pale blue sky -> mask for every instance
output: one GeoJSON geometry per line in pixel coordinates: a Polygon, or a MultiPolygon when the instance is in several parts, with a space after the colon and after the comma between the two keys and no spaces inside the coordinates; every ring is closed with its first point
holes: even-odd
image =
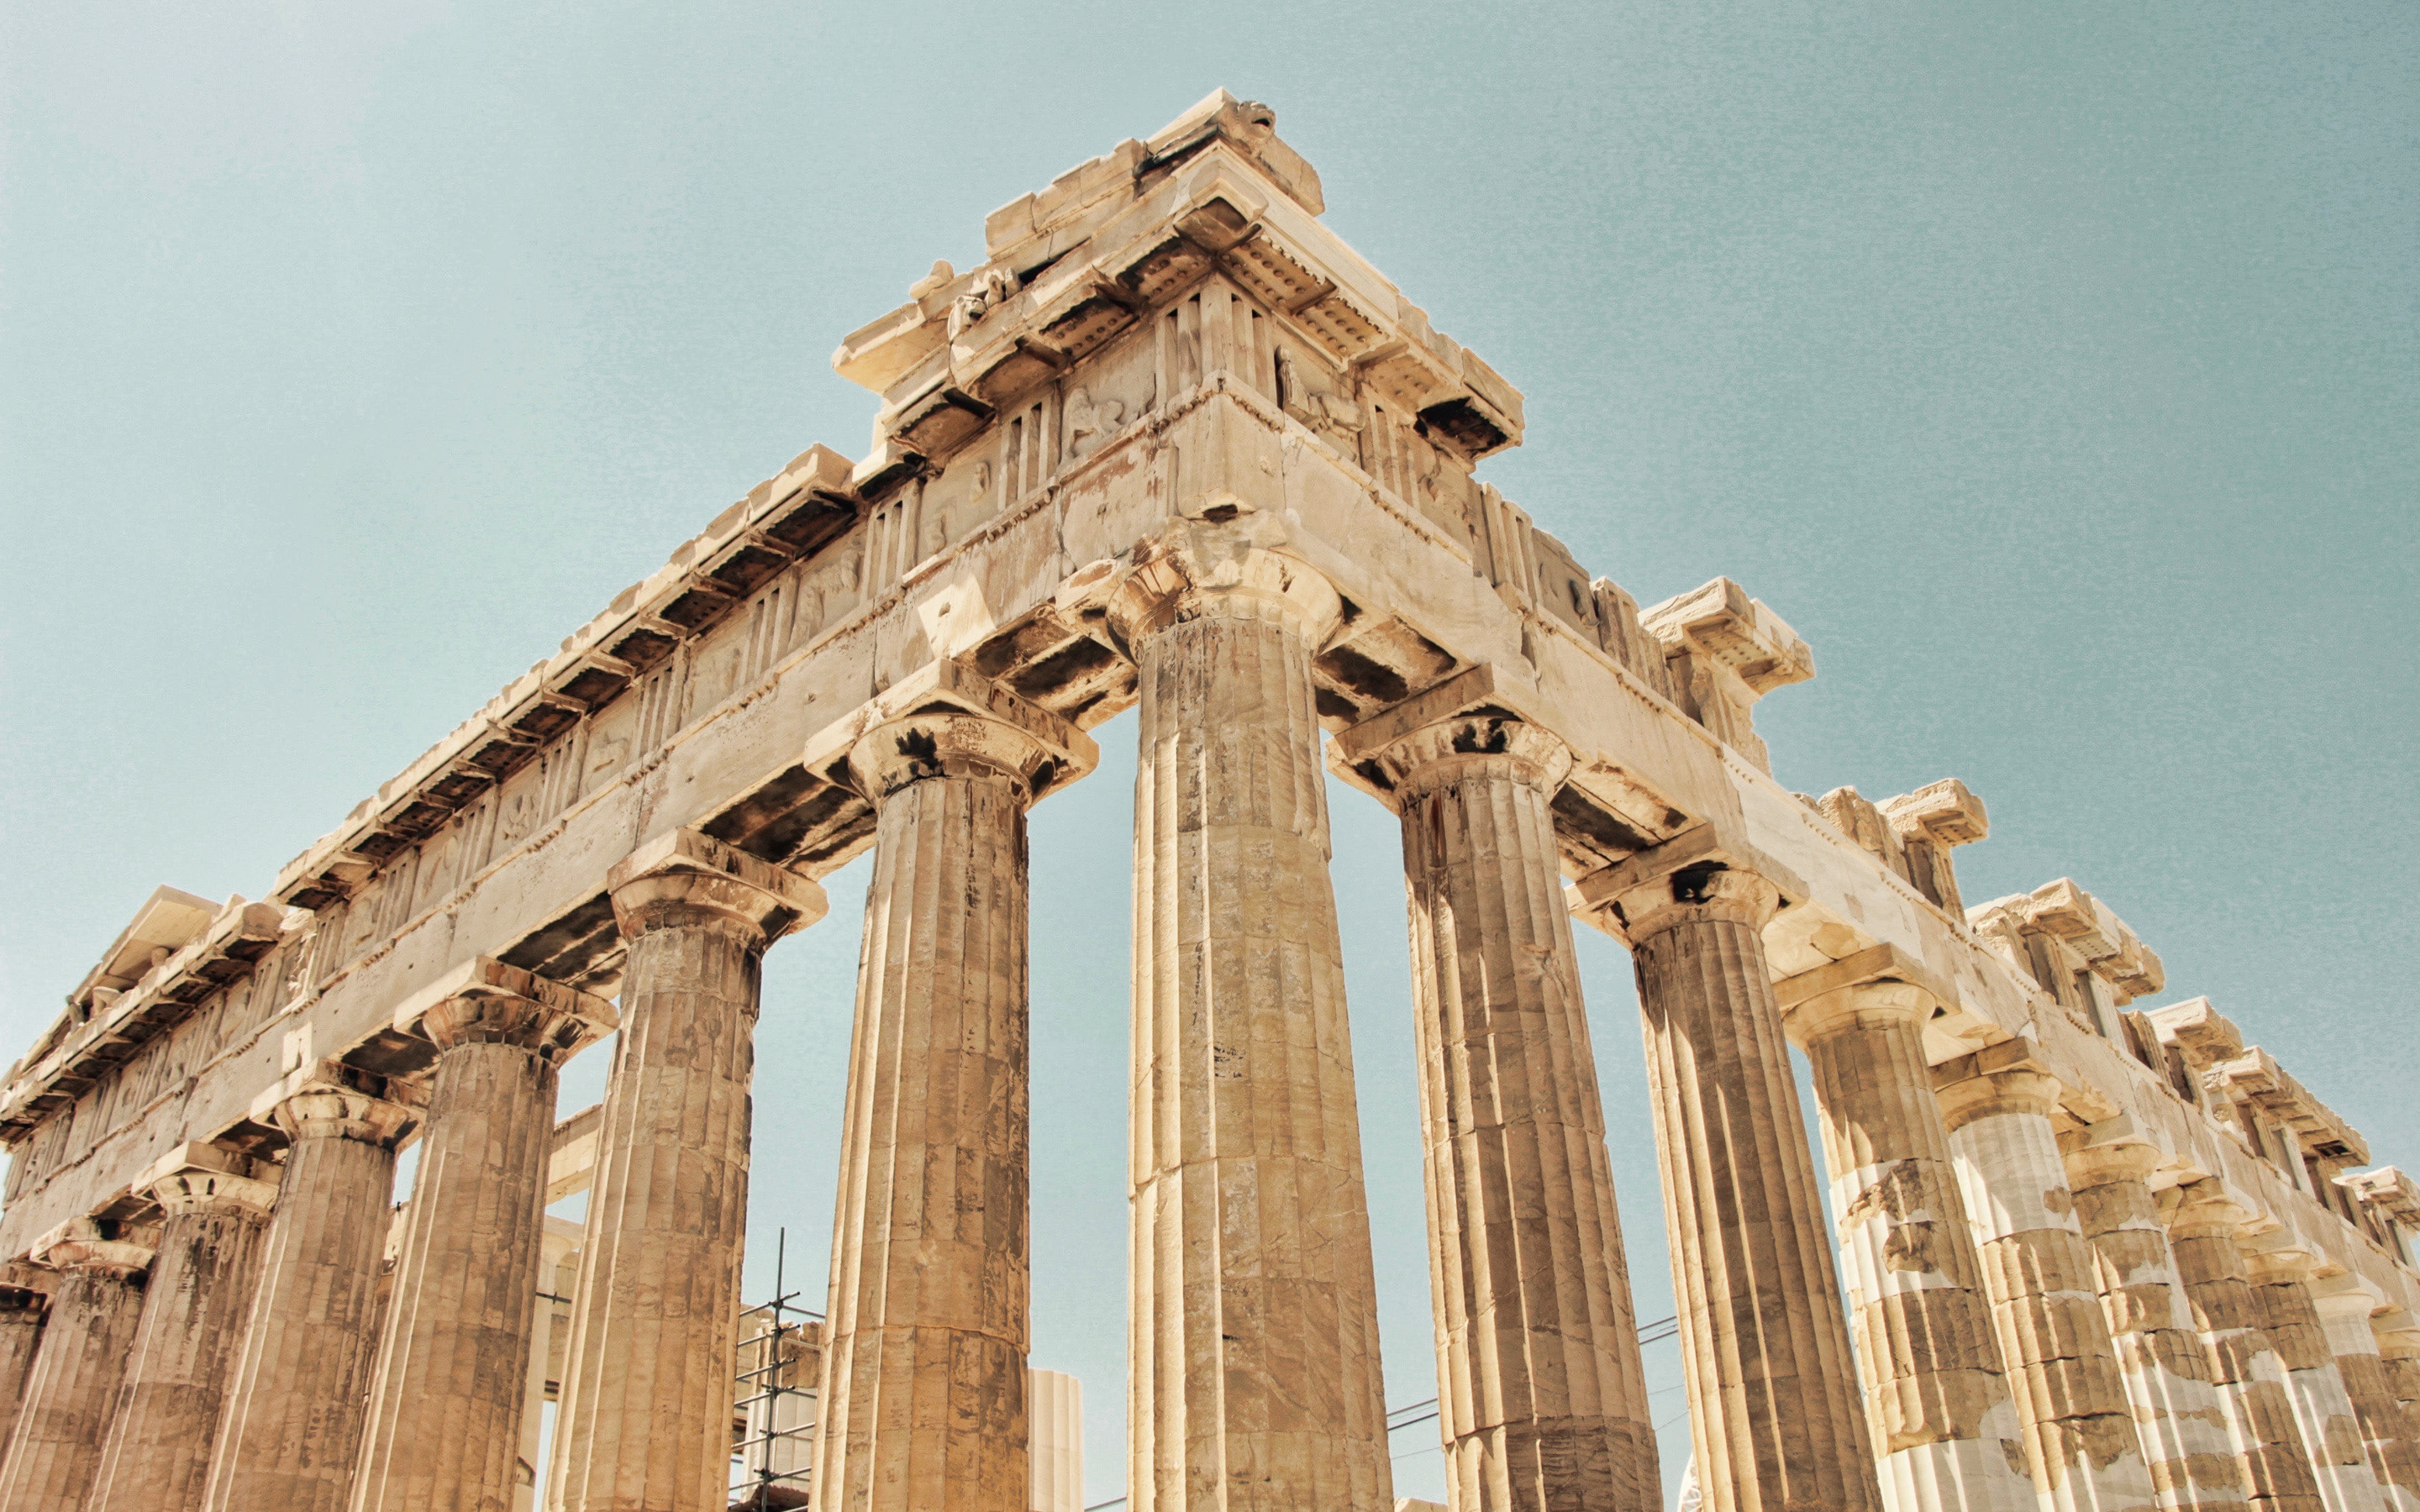
{"type": "MultiPolygon", "coordinates": [[[[1760,711],[1785,783],[1882,796],[1956,774],[1989,801],[1995,834],[1960,857],[1971,900],[2074,875],[2165,957],[2172,999],[2205,993],[2371,1137],[2381,1162],[2420,1161],[2409,964],[2415,952],[2412,635],[2420,403],[2414,272],[2420,9],[2393,3],[1814,5],[1018,7],[8,4],[0,23],[0,1060],[15,1056],[152,886],[259,895],[281,864],[721,507],[814,440],[861,454],[874,402],[828,370],[839,336],[895,303],[936,257],[977,262],[984,213],[1223,86],[1264,101],[1326,179],[1329,223],[1528,395],[1528,444],[1483,473],[1644,603],[1728,573],[1785,615],[1815,646],[1821,675],[1760,711]]],[[[1120,1493],[1129,719],[1101,729],[1102,771],[1034,816],[1035,1360],[1085,1379],[1092,1501],[1120,1493]]],[[[1340,792],[1336,845],[1392,1403],[1433,1396],[1398,852],[1389,817],[1340,792]]],[[[750,1291],[768,1287],[775,1226],[820,1288],[862,864],[831,877],[832,917],[772,954],[761,1041],[750,1291]]],[[[1628,966],[1619,949],[1580,940],[1642,1319],[1670,1311],[1628,966]]],[[[1670,1344],[1649,1350],[1670,1483],[1685,1452],[1670,1344]]],[[[1428,1426],[1397,1436],[1399,1489],[1435,1495],[1437,1454],[1428,1426]]],[[[589,1057],[566,1101],[594,1097],[602,1058],[589,1057]]]]}

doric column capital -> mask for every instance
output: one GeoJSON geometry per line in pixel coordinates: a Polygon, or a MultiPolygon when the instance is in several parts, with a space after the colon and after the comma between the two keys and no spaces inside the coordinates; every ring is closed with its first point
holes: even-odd
{"type": "Polygon", "coordinates": [[[468,1043],[496,1043],[525,1050],[546,1062],[556,1065],[618,1027],[619,1016],[612,1001],[491,958],[478,957],[451,971],[398,1008],[394,1022],[397,1031],[421,1033],[442,1052],[468,1043]]]}
{"type": "Polygon", "coordinates": [[[190,1214],[225,1214],[264,1224],[275,1204],[278,1167],[209,1143],[183,1144],[152,1165],[134,1185],[159,1204],[168,1218],[190,1214]]]}
{"type": "Polygon", "coordinates": [[[851,783],[873,802],[923,779],[940,776],[1003,775],[1024,787],[1032,803],[1090,771],[1098,762],[1098,747],[1072,722],[1024,699],[955,661],[936,662],[891,687],[841,725],[835,737],[819,737],[807,761],[811,769],[826,769],[830,763],[817,753],[847,738],[845,762],[851,783]]]}
{"type": "Polygon", "coordinates": [[[2353,1321],[2368,1327],[2380,1303],[2351,1273],[2339,1272],[2326,1276],[2311,1278],[2309,1287],[2314,1304],[2323,1319],[2333,1322],[2353,1321]]]}
{"type": "Polygon", "coordinates": [[[300,1067],[254,1102],[252,1119],[282,1129],[289,1139],[346,1138],[390,1149],[420,1120],[422,1095],[411,1087],[361,1071],[332,1058],[300,1067]]]}
{"type": "Polygon", "coordinates": [[[1127,643],[1183,621],[1205,619],[1242,620],[1283,625],[1315,648],[1336,628],[1342,619],[1342,598],[1322,574],[1254,536],[1267,532],[1241,532],[1182,522],[1172,528],[1160,551],[1148,557],[1125,578],[1108,600],[1110,627],[1127,643]]]}
{"type": "Polygon", "coordinates": [[[2007,1115],[2050,1118],[2057,1103],[2059,1080],[2035,1058],[2030,1041],[2013,1038],[1933,1068],[1934,1088],[1947,1126],[1954,1132],[1981,1118],[2007,1115]]]}
{"type": "Polygon", "coordinates": [[[2248,1277],[2257,1285],[2287,1284],[2310,1281],[2318,1270],[2318,1259],[2291,1235],[2278,1228],[2250,1237],[2239,1236],[2239,1245],[2242,1252],[2248,1277]]]}
{"type": "Polygon", "coordinates": [[[2147,1181],[2163,1165],[2163,1151],[2146,1141],[2131,1115],[2122,1115],[2059,1135],[2059,1145],[2072,1189],[2083,1191],[2125,1180],[2147,1181]]]}
{"type": "Polygon", "coordinates": [[[1846,1033],[1873,1028],[1905,1026],[1920,1027],[1931,1016],[1935,1001],[1933,994],[1924,987],[1897,980],[1868,981],[1837,988],[1796,1002],[1785,1009],[1784,1026],[1793,1040],[1804,1046],[1814,1046],[1846,1033]]]}
{"type": "Polygon", "coordinates": [[[29,1253],[37,1262],[55,1270],[91,1272],[123,1281],[144,1273],[156,1255],[156,1232],[133,1229],[119,1223],[84,1217],[70,1220],[35,1240],[29,1253]]]}
{"type": "Polygon", "coordinates": [[[1789,899],[1806,897],[1806,885],[1784,868],[1747,846],[1723,841],[1709,825],[1699,825],[1651,849],[1637,853],[1581,878],[1568,889],[1574,912],[1596,918],[1601,926],[1635,949],[1640,942],[1683,922],[1710,919],[1731,921],[1760,930],[1789,899]]]}
{"type": "Polygon", "coordinates": [[[696,830],[680,828],[645,842],[608,872],[606,883],[623,938],[628,940],[660,928],[694,927],[720,922],[749,931],[757,948],[822,918],[829,906],[821,887],[791,871],[739,851],[696,830]]]}
{"type": "Polygon", "coordinates": [[[2227,1194],[2219,1180],[2208,1178],[2176,1189],[2173,1209],[2163,1203],[2170,1233],[2177,1239],[2224,1238],[2231,1242],[2237,1240],[2242,1225],[2253,1216],[2252,1211],[2227,1194]]]}
{"type": "Polygon", "coordinates": [[[1559,790],[1575,763],[1575,752],[1534,710],[1531,693],[1489,663],[1464,671],[1431,688],[1371,716],[1331,740],[1327,760],[1340,773],[1357,774],[1401,810],[1403,797],[1474,775],[1483,775],[1534,787],[1550,795],[1559,790]]]}

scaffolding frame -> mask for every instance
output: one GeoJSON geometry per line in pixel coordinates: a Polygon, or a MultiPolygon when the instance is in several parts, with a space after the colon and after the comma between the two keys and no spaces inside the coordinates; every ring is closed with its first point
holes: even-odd
{"type": "Polygon", "coordinates": [[[785,1288],[786,1228],[777,1230],[775,1290],[771,1300],[741,1312],[742,1350],[754,1349],[756,1363],[738,1369],[735,1383],[740,1391],[733,1405],[755,1420],[762,1406],[763,1432],[746,1431],[733,1446],[737,1472],[728,1489],[734,1512],[806,1507],[813,1458],[812,1437],[819,1424],[818,1387],[784,1385],[783,1377],[789,1364],[783,1342],[803,1332],[803,1320],[824,1321],[824,1315],[794,1304],[799,1292],[785,1288]],[[781,1401],[801,1396],[811,1405],[811,1421],[800,1427],[782,1428],[781,1401]],[[800,1469],[775,1471],[777,1447],[805,1451],[793,1456],[800,1469]],[[744,1332],[753,1320],[761,1329],[752,1336],[744,1332]]]}

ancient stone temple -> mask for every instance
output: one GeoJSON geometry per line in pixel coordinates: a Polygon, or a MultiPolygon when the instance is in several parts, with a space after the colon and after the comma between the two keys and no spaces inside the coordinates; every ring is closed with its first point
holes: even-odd
{"type": "Polygon", "coordinates": [[[2206,999],[2139,1012],[2164,967],[2103,903],[2070,880],[1970,907],[1953,853],[1986,837],[1984,804],[1955,779],[1885,800],[1785,792],[1753,727],[1758,700],[1814,673],[1785,620],[1726,579],[1643,610],[1476,475],[1523,433],[1521,394],[1323,225],[1320,180],[1259,107],[1220,95],[990,215],[981,268],[937,266],[834,359],[881,403],[865,456],[812,447],[741,499],[287,865],[258,902],[155,893],[0,1088],[9,1169],[0,1229],[0,1508],[161,1512],[699,1512],[726,1505],[738,1434],[819,1508],[1005,1512],[1074,1504],[1059,1384],[1029,1388],[1027,813],[1096,765],[1093,729],[1139,704],[1132,1055],[1129,1512],[1381,1512],[1394,1503],[1326,808],[1332,777],[1400,815],[1412,953],[1441,1434],[1453,1508],[1651,1512],[1682,1473],[1655,1451],[1573,932],[1601,930],[1635,954],[1699,1485],[1722,1512],[2420,1512],[2420,1193],[2206,999]],[[826,1322],[809,1337],[742,1332],[752,1047],[763,955],[827,912],[818,878],[872,849],[826,1322]],[[612,1037],[602,1106],[558,1108],[559,1067],[612,1037]],[[735,1385],[747,1380],[812,1379],[814,1417],[771,1412],[735,1385]],[[1792,1046],[1811,1065],[1820,1149],[1805,1136],[1792,1046]],[[408,1204],[392,1209],[397,1150],[418,1144],[408,1204]],[[558,1404],[549,1462],[536,1464],[536,1403],[558,1404]],[[544,1212],[586,1189],[584,1227],[544,1212]]]}

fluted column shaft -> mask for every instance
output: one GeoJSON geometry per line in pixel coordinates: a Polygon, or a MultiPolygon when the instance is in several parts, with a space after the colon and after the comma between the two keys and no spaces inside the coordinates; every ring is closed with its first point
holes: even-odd
{"type": "Polygon", "coordinates": [[[2092,1256],[2077,1221],[2051,1116],[2057,1083],[2043,1072],[2020,1067],[1961,1076],[1974,1066],[1954,1063],[1940,1073],[1941,1096],[1966,1212],[1973,1226],[2004,1357],[2024,1429],[2027,1466],[2043,1509],[2133,1509],[2154,1504],[2155,1497],[2096,1285],[2092,1256]]]}
{"type": "Polygon", "coordinates": [[[1262,555],[1230,591],[1183,591],[1121,621],[1140,671],[1140,747],[1136,795],[1129,1496],[1131,1512],[1286,1512],[1306,1506],[1364,1512],[1391,1503],[1371,1249],[1329,850],[1311,653],[1340,613],[1333,591],[1302,569],[1262,555]]]}
{"type": "Polygon", "coordinates": [[[116,1227],[78,1219],[36,1245],[35,1258],[60,1271],[43,1342],[26,1383],[25,1396],[0,1472],[0,1506],[11,1512],[80,1512],[85,1504],[143,1310],[145,1269],[154,1254],[147,1244],[116,1238],[116,1227]]]}
{"type": "Polygon", "coordinates": [[[677,831],[634,853],[607,880],[627,950],[619,1039],[604,1104],[551,1460],[549,1506],[562,1512],[718,1512],[725,1504],[741,1261],[746,1218],[753,1034],[763,950],[773,937],[825,912],[822,891],[811,882],[690,831],[677,831]]]}
{"type": "Polygon", "coordinates": [[[2389,1387],[2379,1340],[2371,1326],[2371,1299],[2355,1282],[2341,1276],[2314,1287],[2312,1297],[2366,1445],[2374,1476],[2380,1481],[2392,1512],[2420,1512],[2420,1445],[2414,1444],[2404,1410],[2389,1387]]]}
{"type": "Polygon", "coordinates": [[[383,1341],[374,1378],[351,1512],[510,1512],[517,1476],[559,1063],[613,1027],[611,1004],[499,962],[480,960],[426,1011],[405,1013],[437,1047],[421,1149],[392,1286],[383,1341]]]}
{"type": "Polygon", "coordinates": [[[2306,1281],[2313,1268],[2307,1257],[2293,1249],[2274,1246],[2273,1238],[2268,1246],[2246,1251],[2245,1263],[2255,1306],[2262,1327],[2285,1366],[2288,1395],[2324,1504],[2346,1512],[2381,1512],[2389,1505],[2386,1487],[2371,1467],[2366,1443],[2306,1281]]]}
{"type": "Polygon", "coordinates": [[[1662,1507],[1662,1491],[1594,1064],[1549,808],[1572,761],[1561,742],[1539,728],[1486,717],[1457,717],[1416,731],[1377,757],[1395,774],[1407,888],[1436,1350],[1449,1504],[1457,1512],[1636,1512],[1662,1507]]]}
{"type": "Polygon", "coordinates": [[[2168,1220],[2171,1246],[2188,1305],[2226,1414],[2254,1512],[2319,1512],[2322,1503],[2285,1381],[2285,1366],[2262,1328],[2234,1231],[2243,1211],[2216,1192],[2216,1182],[2204,1180],[2183,1189],[2168,1220]]]}
{"type": "Polygon", "coordinates": [[[44,1333],[49,1299],[46,1293],[12,1287],[0,1287],[0,1458],[5,1458],[7,1444],[11,1436],[44,1333]]]}
{"type": "Polygon", "coordinates": [[[349,1492],[380,1316],[378,1290],[393,1196],[396,1144],[418,1114],[331,1066],[302,1073],[271,1114],[290,1140],[242,1342],[225,1392],[204,1504],[209,1512],[341,1512],[349,1492]]]}
{"type": "Polygon", "coordinates": [[[1760,930],[1779,902],[1773,886],[1748,872],[1693,867],[1623,893],[1612,907],[1634,949],[1698,1473],[1707,1507],[1714,1512],[1785,1512],[1807,1506],[1864,1512],[1880,1507],[1880,1493],[1814,1169],[1760,930]]]}
{"type": "Polygon", "coordinates": [[[2014,1473],[2009,1459],[2022,1442],[1971,1227],[1967,1220],[1921,1037],[1933,1002],[1924,989],[1900,982],[1871,982],[1825,994],[1792,1009],[1786,1026],[1808,1054],[1867,1409],[1885,1504],[1896,1512],[2015,1512],[2033,1504],[2032,1486],[2014,1473]]]}
{"type": "MultiPolygon", "coordinates": [[[[814,1504],[882,1512],[946,1506],[974,1512],[1026,1512],[1030,1489],[1026,1361],[1030,1338],[1027,810],[1034,772],[1081,735],[1063,727],[1048,745],[1019,725],[961,713],[884,723],[856,743],[850,770],[877,809],[876,857],[867,898],[844,1127],[814,1471],[814,1504]]],[[[1028,708],[1026,720],[1046,728],[1059,721],[1028,708]]]]}
{"type": "Polygon", "coordinates": [[[148,1184],[165,1215],[140,1323],[88,1505],[95,1512],[196,1512],[205,1499],[212,1442],[220,1419],[229,1366],[250,1313],[276,1187],[254,1177],[243,1156],[211,1154],[222,1169],[183,1165],[148,1184]]]}
{"type": "Polygon", "coordinates": [[[2121,1377],[2160,1505],[2186,1512],[2238,1512],[2246,1505],[2247,1487],[2208,1361],[2189,1310],[2156,1201],[2146,1181],[2157,1163],[2151,1147],[2137,1143],[2095,1143],[2083,1137],[2062,1141],[2075,1212],[2092,1257],[2093,1273],[2121,1377]]]}

